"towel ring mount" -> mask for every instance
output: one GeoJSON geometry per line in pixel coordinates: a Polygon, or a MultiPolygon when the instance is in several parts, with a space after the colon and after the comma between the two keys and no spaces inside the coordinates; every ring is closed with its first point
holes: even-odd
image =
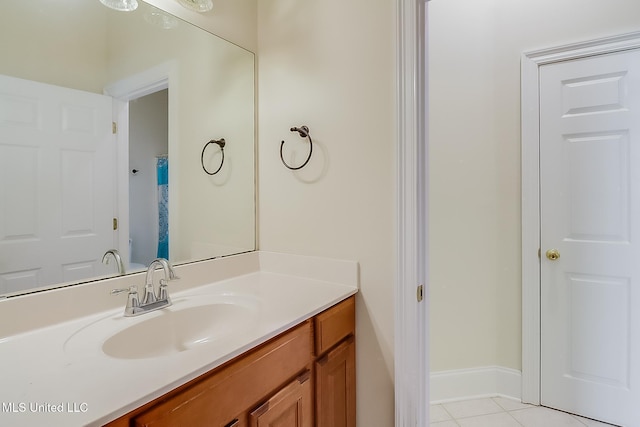
{"type": "Polygon", "coordinates": [[[224,163],[225,157],[224,153],[224,149],[226,142],[224,138],[217,140],[213,139],[206,143],[203,148],[201,155],[201,164],[204,171],[209,175],[214,175],[218,173],[221,169],[224,163]],[[204,155],[207,148],[210,144],[214,144],[219,145],[222,158],[219,166],[214,172],[210,172],[206,167],[204,163],[204,155]]]}
{"type": "Polygon", "coordinates": [[[304,125],[300,127],[294,127],[290,128],[290,132],[297,132],[301,138],[307,138],[309,142],[309,153],[307,159],[299,166],[292,166],[287,163],[284,159],[283,152],[283,148],[285,143],[284,139],[281,143],[280,148],[280,157],[282,162],[288,169],[293,170],[298,170],[303,168],[308,163],[311,158],[313,150],[313,142],[311,138],[309,128],[304,125]]]}

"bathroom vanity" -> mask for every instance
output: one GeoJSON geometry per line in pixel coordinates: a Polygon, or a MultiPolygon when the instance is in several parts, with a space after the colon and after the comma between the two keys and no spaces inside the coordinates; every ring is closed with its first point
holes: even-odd
{"type": "Polygon", "coordinates": [[[356,262],[262,252],[255,252],[175,267],[180,280],[169,284],[172,306],[133,317],[124,316],[125,297],[108,296],[111,289],[144,283],[143,274],[122,277],[0,301],[2,315],[18,321],[0,324],[0,384],[0,425],[25,426],[202,426],[307,426],[330,427],[355,426],[355,295],[358,291],[358,266],[356,262]]]}
{"type": "Polygon", "coordinates": [[[289,427],[299,426],[336,427],[355,426],[355,297],[350,298],[307,320],[252,350],[108,424],[109,427],[143,426],[215,426],[226,427],[283,425],[289,427]]]}

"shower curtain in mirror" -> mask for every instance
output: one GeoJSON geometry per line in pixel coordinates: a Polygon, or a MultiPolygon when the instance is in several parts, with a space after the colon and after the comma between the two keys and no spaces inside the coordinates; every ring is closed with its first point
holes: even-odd
{"type": "Polygon", "coordinates": [[[158,194],[158,232],[159,230],[158,240],[157,257],[169,259],[169,240],[168,217],[168,189],[168,158],[165,156],[159,156],[157,159],[157,182],[158,186],[157,190],[158,194]]]}

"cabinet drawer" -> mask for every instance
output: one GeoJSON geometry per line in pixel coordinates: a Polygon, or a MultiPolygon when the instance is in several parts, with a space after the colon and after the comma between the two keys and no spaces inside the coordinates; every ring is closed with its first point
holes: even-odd
{"type": "Polygon", "coordinates": [[[210,426],[221,427],[226,425],[240,413],[257,404],[267,395],[280,387],[283,383],[296,375],[308,366],[312,354],[311,323],[307,321],[284,335],[250,352],[247,356],[216,371],[211,375],[183,391],[168,398],[135,418],[133,425],[142,427],[179,426],[210,426]]]}
{"type": "Polygon", "coordinates": [[[346,337],[354,333],[355,329],[355,297],[352,296],[346,300],[327,310],[321,313],[314,318],[315,334],[315,355],[321,355],[346,337]]]}

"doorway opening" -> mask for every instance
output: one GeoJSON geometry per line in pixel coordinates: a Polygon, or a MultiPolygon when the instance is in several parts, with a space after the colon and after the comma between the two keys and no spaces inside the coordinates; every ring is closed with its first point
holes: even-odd
{"type": "MultiPolygon", "coordinates": [[[[165,242],[163,252],[157,250],[162,246],[160,234],[170,236],[170,209],[169,205],[162,207],[159,198],[168,188],[161,189],[158,183],[158,171],[162,159],[170,159],[175,139],[171,129],[177,129],[172,125],[176,120],[175,95],[171,89],[177,79],[175,63],[169,61],[142,72],[117,81],[105,88],[105,93],[114,98],[114,116],[117,123],[118,179],[117,190],[118,224],[119,230],[118,245],[123,259],[129,262],[126,271],[134,271],[142,269],[159,254],[168,259],[170,249],[169,242],[165,242]],[[162,224],[160,211],[165,207],[167,211],[162,224]]],[[[171,180],[172,189],[172,198],[176,200],[177,176],[175,167],[166,173],[165,184],[171,180]]]]}
{"type": "Polygon", "coordinates": [[[143,268],[157,257],[168,258],[168,213],[167,209],[168,193],[168,89],[164,89],[129,101],[129,175],[129,253],[130,268],[134,270],[143,268]]]}

